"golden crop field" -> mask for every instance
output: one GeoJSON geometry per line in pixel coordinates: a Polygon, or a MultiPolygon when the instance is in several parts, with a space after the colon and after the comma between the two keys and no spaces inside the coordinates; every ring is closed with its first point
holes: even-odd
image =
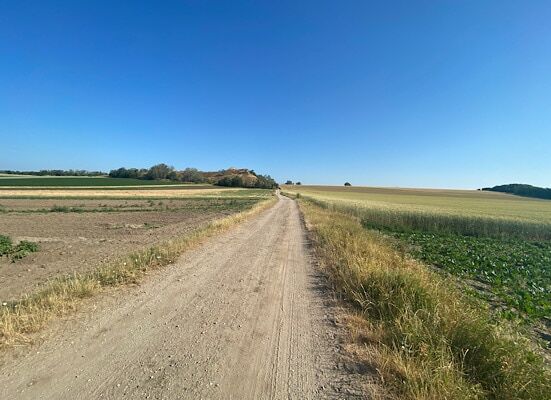
{"type": "Polygon", "coordinates": [[[281,189],[286,192],[299,193],[321,200],[336,202],[341,202],[365,208],[377,208],[401,211],[416,211],[432,213],[452,214],[510,219],[518,219],[542,223],[551,223],[551,201],[527,198],[494,192],[470,190],[409,189],[395,188],[351,187],[323,186],[285,186],[281,189]]]}

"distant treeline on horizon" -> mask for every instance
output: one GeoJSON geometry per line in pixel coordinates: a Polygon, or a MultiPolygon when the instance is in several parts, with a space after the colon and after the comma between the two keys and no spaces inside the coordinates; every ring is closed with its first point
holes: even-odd
{"type": "Polygon", "coordinates": [[[27,171],[5,170],[0,170],[0,174],[15,175],[21,175],[44,176],[106,176],[107,172],[98,171],[76,170],[71,169],[69,170],[59,170],[54,170],[27,171]]]}
{"type": "Polygon", "coordinates": [[[546,188],[538,187],[526,184],[507,184],[505,185],[500,185],[489,188],[483,188],[480,190],[486,191],[490,191],[513,194],[519,196],[528,197],[551,200],[551,188],[546,188]]]}
{"type": "Polygon", "coordinates": [[[195,168],[187,168],[183,170],[177,170],[173,167],[163,163],[152,166],[150,169],[126,168],[123,167],[110,171],[109,176],[115,178],[126,178],[143,179],[166,180],[175,181],[185,183],[208,183],[220,186],[254,188],[272,189],[278,187],[277,182],[268,175],[262,175],[258,174],[253,170],[231,168],[213,172],[201,171],[195,168]]]}
{"type": "Polygon", "coordinates": [[[92,177],[107,176],[114,178],[125,178],[149,180],[168,180],[176,182],[189,183],[207,183],[221,186],[251,188],[273,189],[278,187],[277,182],[268,175],[257,174],[254,170],[230,168],[225,170],[211,172],[201,171],[195,168],[187,168],[183,170],[177,170],[173,167],[163,163],[147,168],[127,168],[123,167],[112,170],[108,173],[99,171],[73,170],[51,170],[29,171],[1,170],[0,173],[14,175],[51,176],[88,176],[92,177]]]}

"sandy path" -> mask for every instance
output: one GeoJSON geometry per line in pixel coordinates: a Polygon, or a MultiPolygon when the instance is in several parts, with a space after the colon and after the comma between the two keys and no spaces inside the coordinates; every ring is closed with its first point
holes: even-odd
{"type": "Polygon", "coordinates": [[[352,397],[337,356],[334,329],[330,324],[319,287],[319,281],[309,261],[305,245],[306,238],[295,202],[282,197],[275,206],[257,217],[187,253],[175,264],[152,276],[140,287],[99,302],[93,312],[58,325],[56,333],[22,356],[6,360],[0,368],[0,399],[96,399],[100,398],[205,399],[308,399],[352,397]]]}

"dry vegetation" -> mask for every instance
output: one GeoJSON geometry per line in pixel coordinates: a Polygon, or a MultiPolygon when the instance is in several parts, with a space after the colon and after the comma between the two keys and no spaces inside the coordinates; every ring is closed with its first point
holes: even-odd
{"type": "Polygon", "coordinates": [[[243,190],[238,188],[222,188],[199,186],[188,186],[184,187],[173,185],[175,186],[159,187],[155,188],[147,187],[117,188],[118,189],[108,188],[56,188],[52,187],[46,188],[0,188],[0,199],[16,198],[23,199],[33,199],[40,198],[44,199],[67,198],[87,199],[91,198],[114,199],[139,199],[156,198],[160,199],[181,198],[186,198],[198,196],[205,197],[217,197],[226,195],[230,195],[230,192],[239,192],[243,190]]]}
{"type": "Polygon", "coordinates": [[[309,201],[300,201],[309,228],[312,232],[317,253],[342,297],[351,304],[358,316],[348,319],[355,343],[350,348],[363,361],[374,366],[395,397],[403,399],[548,399],[551,392],[551,377],[542,357],[531,349],[531,343],[506,325],[495,325],[481,304],[461,294],[452,282],[431,271],[422,264],[395,250],[384,235],[365,229],[355,216],[325,209],[309,201]]]}

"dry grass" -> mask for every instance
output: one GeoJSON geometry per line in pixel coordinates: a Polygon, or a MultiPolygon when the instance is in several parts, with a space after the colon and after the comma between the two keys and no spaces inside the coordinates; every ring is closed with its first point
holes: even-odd
{"type": "Polygon", "coordinates": [[[484,307],[459,293],[453,284],[430,271],[427,267],[397,252],[382,235],[364,229],[358,218],[322,208],[308,201],[300,201],[308,225],[313,233],[316,252],[343,298],[358,312],[357,320],[349,323],[352,328],[352,351],[377,369],[382,380],[398,399],[548,399],[551,392],[551,376],[541,357],[532,350],[528,341],[509,327],[493,325],[484,307]]]}
{"type": "Polygon", "coordinates": [[[32,341],[32,334],[43,328],[53,317],[67,314],[77,309],[84,299],[100,293],[105,288],[138,283],[149,270],[161,267],[175,262],[179,255],[195,246],[203,240],[226,230],[232,226],[272,206],[275,201],[273,197],[255,205],[249,210],[212,222],[205,227],[201,228],[186,236],[165,242],[145,250],[136,253],[89,273],[75,275],[54,280],[48,283],[40,290],[18,301],[4,304],[0,309],[0,349],[19,344],[25,344],[32,341]]]}
{"type": "Polygon", "coordinates": [[[25,189],[21,188],[16,188],[10,189],[0,188],[0,197],[5,198],[49,198],[53,197],[66,198],[118,198],[129,199],[146,197],[149,198],[182,198],[198,196],[204,197],[209,196],[219,196],[219,195],[238,191],[244,189],[236,188],[223,188],[217,187],[196,189],[192,186],[187,188],[181,187],[169,187],[161,189],[154,187],[135,189],[131,188],[121,189],[103,189],[94,187],[90,188],[84,188],[80,187],[76,189],[36,188],[25,189]]]}

